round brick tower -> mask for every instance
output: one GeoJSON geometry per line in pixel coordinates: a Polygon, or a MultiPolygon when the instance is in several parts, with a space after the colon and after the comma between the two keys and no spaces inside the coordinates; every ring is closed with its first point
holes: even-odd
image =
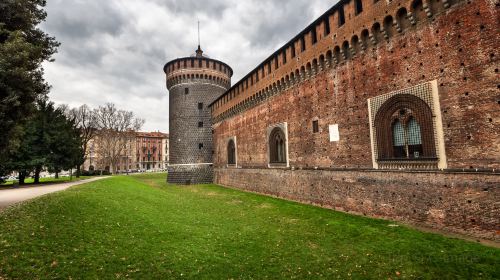
{"type": "Polygon", "coordinates": [[[198,45],[197,53],[189,57],[179,58],[167,63],[164,67],[169,98],[170,157],[169,172],[167,182],[177,184],[190,184],[211,183],[213,179],[213,167],[212,160],[213,150],[211,112],[207,106],[230,88],[233,71],[228,65],[220,61],[208,58],[198,45]]]}

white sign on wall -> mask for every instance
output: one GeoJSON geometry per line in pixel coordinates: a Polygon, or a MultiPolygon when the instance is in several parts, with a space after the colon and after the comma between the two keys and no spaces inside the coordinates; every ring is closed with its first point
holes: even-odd
{"type": "Polygon", "coordinates": [[[340,139],[338,124],[331,124],[333,125],[329,125],[329,130],[330,142],[338,142],[340,139]]]}

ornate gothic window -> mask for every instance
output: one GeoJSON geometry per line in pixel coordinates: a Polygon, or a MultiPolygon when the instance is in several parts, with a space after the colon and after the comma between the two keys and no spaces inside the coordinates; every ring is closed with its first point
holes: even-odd
{"type": "Polygon", "coordinates": [[[270,159],[270,163],[285,163],[287,162],[286,157],[286,140],[285,135],[282,129],[278,127],[275,127],[272,131],[269,137],[270,159]]]}
{"type": "Polygon", "coordinates": [[[236,163],[236,150],[235,143],[233,139],[231,139],[228,141],[227,150],[227,163],[230,165],[235,165],[236,163]]]}
{"type": "Polygon", "coordinates": [[[421,156],[423,151],[422,146],[421,127],[412,115],[411,110],[401,109],[400,111],[395,113],[395,116],[393,116],[392,133],[393,145],[393,152],[394,158],[412,158],[417,159],[421,156]]]}
{"type": "Polygon", "coordinates": [[[386,162],[409,162],[413,161],[424,162],[437,162],[435,135],[432,110],[426,102],[417,96],[408,94],[399,94],[393,96],[385,101],[380,107],[375,115],[374,123],[376,139],[377,158],[376,159],[379,164],[386,162]]]}

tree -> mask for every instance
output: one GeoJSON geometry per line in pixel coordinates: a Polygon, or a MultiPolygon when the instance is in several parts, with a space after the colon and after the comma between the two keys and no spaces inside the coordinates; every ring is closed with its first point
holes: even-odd
{"type": "MultiPolygon", "coordinates": [[[[81,138],[80,133],[76,126],[74,119],[68,118],[65,114],[64,107],[60,107],[55,110],[49,110],[44,113],[52,120],[48,126],[48,146],[49,154],[46,162],[46,166],[50,172],[56,173],[56,179],[60,171],[71,169],[80,164],[81,153],[81,138]]],[[[35,173],[35,183],[39,174],[35,173]]]]}
{"type": "Polygon", "coordinates": [[[9,158],[20,148],[23,132],[22,127],[35,111],[35,101],[47,95],[49,87],[43,78],[42,62],[49,60],[56,51],[58,44],[54,38],[49,36],[37,27],[46,17],[46,13],[43,8],[47,2],[43,0],[1,0],[0,5],[0,126],[2,130],[2,137],[0,137],[0,175],[10,171],[6,163],[10,162],[9,158]]]}
{"type": "Polygon", "coordinates": [[[77,177],[80,177],[81,167],[86,160],[89,154],[88,147],[89,143],[95,136],[97,132],[97,124],[96,120],[95,111],[91,109],[85,104],[77,108],[67,109],[69,108],[65,107],[66,115],[74,122],[75,128],[80,134],[80,153],[78,158],[76,167],[77,169],[77,177]]]}
{"type": "Polygon", "coordinates": [[[95,110],[96,123],[98,130],[96,139],[95,139],[97,151],[101,158],[104,166],[109,166],[110,172],[114,172],[116,166],[121,159],[131,157],[132,142],[135,138],[135,132],[139,130],[144,123],[144,119],[135,118],[133,112],[121,110],[118,110],[115,105],[111,103],[107,103],[107,104],[96,109],[95,110]]]}
{"type": "Polygon", "coordinates": [[[40,173],[45,168],[56,173],[56,177],[59,172],[74,167],[80,153],[80,137],[78,131],[74,129],[74,123],[65,116],[64,111],[60,108],[55,108],[54,104],[45,100],[39,100],[36,107],[36,111],[32,118],[24,125],[24,133],[18,149],[10,158],[9,164],[10,170],[18,170],[20,184],[24,184],[24,179],[31,174],[34,174],[35,183],[39,183],[40,173]]]}

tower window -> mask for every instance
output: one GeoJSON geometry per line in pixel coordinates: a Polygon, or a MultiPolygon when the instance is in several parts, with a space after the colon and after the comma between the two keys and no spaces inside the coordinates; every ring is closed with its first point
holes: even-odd
{"type": "Polygon", "coordinates": [[[189,88],[185,88],[184,92],[186,95],[189,94],[189,88]]]}
{"type": "Polygon", "coordinates": [[[311,41],[313,45],[317,43],[317,37],[316,28],[315,25],[311,31],[311,41]]]}
{"type": "Polygon", "coordinates": [[[203,143],[199,143],[199,149],[201,150],[203,147],[204,146],[203,143]]]}
{"type": "Polygon", "coordinates": [[[300,39],[301,43],[301,50],[302,52],[306,50],[306,46],[304,37],[301,37],[301,41],[300,39]]]}
{"type": "Polygon", "coordinates": [[[318,133],[319,131],[319,125],[318,120],[314,120],[312,123],[313,131],[313,133],[318,133]]]}
{"type": "Polygon", "coordinates": [[[198,109],[201,110],[203,109],[203,103],[198,103],[198,109]]]}
{"type": "Polygon", "coordinates": [[[291,48],[291,56],[293,59],[296,55],[295,47],[295,43],[292,43],[291,48]]]}
{"type": "Polygon", "coordinates": [[[275,69],[278,69],[279,65],[278,58],[277,56],[275,59],[275,69]]]}
{"type": "Polygon", "coordinates": [[[201,128],[204,126],[203,122],[198,122],[198,127],[201,128]]]}

